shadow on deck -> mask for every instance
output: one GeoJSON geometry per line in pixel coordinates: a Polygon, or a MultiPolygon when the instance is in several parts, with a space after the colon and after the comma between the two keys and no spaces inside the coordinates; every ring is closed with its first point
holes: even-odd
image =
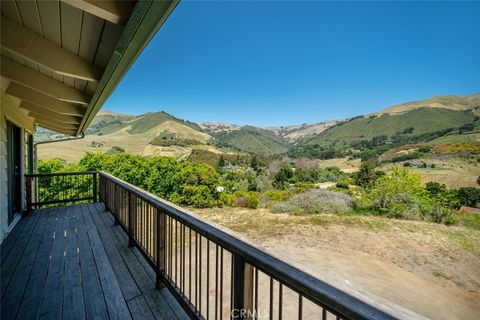
{"type": "Polygon", "coordinates": [[[160,290],[155,288],[155,273],[136,247],[128,247],[128,237],[120,226],[115,226],[112,214],[106,212],[102,203],[88,204],[35,210],[32,214],[21,219],[17,225],[1,245],[1,319],[8,319],[110,319],[190,319],[166,287],[160,290]]]}

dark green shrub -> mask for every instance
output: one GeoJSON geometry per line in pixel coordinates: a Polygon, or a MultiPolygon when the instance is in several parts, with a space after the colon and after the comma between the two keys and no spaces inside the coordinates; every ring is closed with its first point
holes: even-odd
{"type": "Polygon", "coordinates": [[[243,192],[239,192],[235,193],[236,197],[236,206],[254,209],[258,208],[260,205],[260,201],[259,192],[245,191],[243,192]]]}
{"type": "Polygon", "coordinates": [[[478,207],[480,204],[480,189],[471,187],[465,187],[463,188],[459,188],[456,192],[456,196],[459,203],[459,205],[475,207],[478,207]]]}
{"type": "Polygon", "coordinates": [[[288,190],[270,190],[265,192],[264,191],[263,195],[267,200],[272,201],[285,201],[292,197],[292,192],[288,190]]]}
{"type": "Polygon", "coordinates": [[[286,201],[275,204],[271,209],[275,212],[305,214],[318,214],[325,213],[329,214],[336,213],[343,213],[352,210],[354,206],[354,204],[350,196],[346,195],[345,193],[331,190],[326,190],[312,189],[305,192],[297,194],[288,200],[286,201]]]}

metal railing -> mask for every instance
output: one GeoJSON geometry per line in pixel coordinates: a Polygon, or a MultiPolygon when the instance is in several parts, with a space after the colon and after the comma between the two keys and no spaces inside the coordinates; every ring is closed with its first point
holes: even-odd
{"type": "Polygon", "coordinates": [[[307,319],[390,319],[394,317],[351,295],[346,293],[223,231],[195,217],[184,210],[154,195],[104,172],[99,172],[99,187],[100,199],[112,213],[116,223],[122,226],[128,234],[130,245],[138,247],[156,273],[158,287],[167,286],[192,319],[307,319]]]}
{"type": "Polygon", "coordinates": [[[25,175],[25,191],[27,208],[27,212],[31,212],[32,208],[38,208],[44,206],[53,206],[57,204],[69,205],[70,204],[85,202],[96,202],[98,197],[98,184],[97,180],[98,172],[94,171],[86,172],[74,172],[52,173],[45,173],[29,174],[25,175]]]}

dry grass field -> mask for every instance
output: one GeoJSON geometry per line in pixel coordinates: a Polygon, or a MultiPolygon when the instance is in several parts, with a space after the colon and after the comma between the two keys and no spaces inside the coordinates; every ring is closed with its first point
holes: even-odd
{"type": "MultiPolygon", "coordinates": [[[[428,165],[427,168],[418,168],[408,167],[408,170],[421,176],[424,183],[432,181],[444,184],[449,188],[472,187],[478,187],[477,179],[480,175],[480,164],[476,160],[466,161],[465,159],[453,158],[448,158],[444,159],[427,159],[423,160],[428,165]],[[435,168],[431,168],[431,164],[435,164],[435,168]]],[[[392,168],[393,164],[388,164],[380,167],[380,170],[388,171],[392,168]]],[[[402,166],[404,162],[396,164],[397,165],[402,166]]]]}
{"type": "Polygon", "coordinates": [[[438,319],[479,319],[480,312],[480,231],[461,226],[451,226],[415,221],[402,221],[370,216],[308,215],[295,215],[272,213],[267,209],[205,209],[195,211],[200,217],[225,227],[254,243],[269,252],[326,281],[338,286],[343,289],[382,302],[384,299],[408,308],[427,317],[438,319]]]}

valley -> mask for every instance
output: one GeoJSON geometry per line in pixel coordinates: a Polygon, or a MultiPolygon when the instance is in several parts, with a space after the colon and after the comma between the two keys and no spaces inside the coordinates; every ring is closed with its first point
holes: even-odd
{"type": "MultiPolygon", "coordinates": [[[[480,118],[478,114],[480,93],[466,97],[439,97],[394,106],[373,114],[341,120],[281,127],[260,127],[218,123],[197,124],[177,118],[165,112],[154,112],[135,116],[103,111],[98,114],[83,139],[38,145],[40,172],[84,171],[99,170],[108,172],[145,190],[194,212],[202,219],[216,224],[317,277],[364,299],[381,304],[397,304],[431,318],[446,319],[475,319],[478,313],[480,246],[480,118]]],[[[43,130],[38,130],[37,140],[61,137],[43,130]]]]}

